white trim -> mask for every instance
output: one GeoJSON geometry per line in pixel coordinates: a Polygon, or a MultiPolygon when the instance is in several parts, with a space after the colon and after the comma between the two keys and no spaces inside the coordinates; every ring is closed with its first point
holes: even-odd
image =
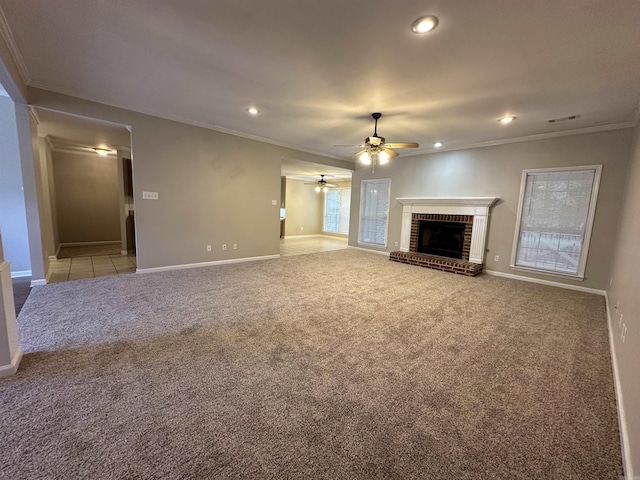
{"type": "Polygon", "coordinates": [[[129,254],[128,251],[129,250],[121,250],[120,253],[121,256],[127,256],[129,254]]]}
{"type": "Polygon", "coordinates": [[[307,235],[293,235],[285,236],[284,239],[292,239],[305,238],[322,237],[325,235],[321,234],[309,234],[307,235]]]}
{"type": "Polygon", "coordinates": [[[349,245],[347,249],[352,249],[361,251],[375,254],[384,255],[388,257],[390,256],[390,253],[385,251],[371,249],[367,248],[357,247],[349,245]]]}
{"type": "MultiPolygon", "coordinates": [[[[32,106],[29,106],[28,109],[29,109],[29,113],[32,118],[36,124],[37,125],[41,124],[41,120],[38,113],[37,112],[36,107],[32,106]]],[[[41,135],[39,132],[38,136],[46,138],[49,135],[41,135]]]]}
{"type": "Polygon", "coordinates": [[[117,244],[121,244],[120,240],[116,241],[106,241],[84,242],[68,242],[59,244],[58,253],[61,247],[87,246],[113,245],[117,244]]]}
{"type": "MultiPolygon", "coordinates": [[[[468,215],[481,214],[488,215],[489,209],[498,199],[497,197],[399,197],[395,199],[403,205],[425,205],[432,206],[457,207],[463,209],[461,214],[468,215]],[[477,207],[483,209],[478,212],[477,207]]],[[[450,214],[447,210],[447,214],[450,214]]]]}
{"type": "Polygon", "coordinates": [[[0,366],[0,378],[8,377],[14,375],[17,371],[23,355],[23,351],[19,345],[12,359],[10,364],[6,365],[0,366]]]}
{"type": "Polygon", "coordinates": [[[520,193],[516,219],[515,230],[510,262],[510,268],[522,268],[537,273],[549,275],[559,275],[568,278],[573,278],[577,280],[584,279],[586,265],[597,204],[602,169],[602,165],[589,165],[585,166],[577,166],[545,168],[524,169],[522,172],[520,193]],[[527,175],[533,173],[542,173],[568,171],[582,171],[585,170],[594,170],[594,176],[585,231],[578,270],[576,274],[564,274],[560,272],[549,271],[526,266],[516,265],[516,260],[521,220],[526,184],[527,175]]]}
{"type": "Polygon", "coordinates": [[[50,256],[48,257],[48,261],[50,262],[58,260],[57,257],[58,256],[53,255],[55,256],[50,256]]]}
{"type": "Polygon", "coordinates": [[[586,287],[547,280],[535,278],[489,270],[484,269],[483,272],[489,275],[501,277],[550,286],[588,293],[604,296],[606,292],[603,290],[586,287]]]}
{"type": "Polygon", "coordinates": [[[136,273],[142,274],[167,271],[188,269],[219,265],[256,261],[262,260],[279,259],[282,257],[278,254],[276,255],[270,255],[253,257],[249,257],[225,260],[195,263],[191,264],[173,265],[169,266],[145,268],[143,269],[137,268],[136,273]]]}
{"type": "Polygon", "coordinates": [[[12,32],[2,8],[0,6],[0,33],[5,41],[12,57],[15,63],[19,73],[25,85],[29,85],[31,78],[21,53],[17,46],[12,32]]]}
{"type": "Polygon", "coordinates": [[[47,280],[45,279],[39,279],[35,280],[32,280],[30,284],[30,287],[44,286],[47,285],[47,280]]]}
{"type": "Polygon", "coordinates": [[[618,123],[564,130],[539,134],[535,134],[511,138],[492,140],[468,144],[446,146],[436,149],[435,148],[423,149],[406,153],[403,152],[403,157],[411,157],[419,155],[429,154],[448,151],[455,151],[516,143],[541,140],[576,135],[596,133],[623,129],[632,128],[638,123],[636,122],[622,122],[618,123]]]}
{"type": "Polygon", "coordinates": [[[526,272],[548,276],[567,279],[577,281],[584,281],[585,277],[583,276],[578,276],[574,274],[566,274],[559,272],[555,272],[537,269],[533,267],[515,266],[517,265],[510,264],[508,268],[519,271],[526,272]]]}
{"type": "Polygon", "coordinates": [[[414,213],[421,214],[466,215],[473,216],[473,222],[470,243],[469,263],[482,264],[484,260],[490,208],[498,199],[497,197],[400,197],[395,199],[403,205],[400,244],[400,251],[408,253],[410,249],[411,227],[414,213]]]}
{"type": "Polygon", "coordinates": [[[610,309],[610,305],[607,292],[605,291],[606,308],[608,328],[611,357],[612,361],[614,382],[617,408],[618,412],[618,418],[623,464],[623,471],[626,475],[624,478],[634,479],[633,469],[627,424],[621,385],[620,381],[618,364],[617,360],[614,336],[612,325],[612,319],[610,309]]]}
{"type": "Polygon", "coordinates": [[[32,271],[30,270],[26,270],[24,271],[12,271],[11,274],[11,278],[19,278],[28,277],[32,276],[32,271]]]}

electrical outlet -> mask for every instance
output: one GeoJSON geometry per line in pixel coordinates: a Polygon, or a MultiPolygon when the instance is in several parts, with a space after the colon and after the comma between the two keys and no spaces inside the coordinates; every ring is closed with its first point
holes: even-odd
{"type": "Polygon", "coordinates": [[[397,241],[395,243],[395,247],[399,247],[397,246],[399,245],[397,241]]]}
{"type": "Polygon", "coordinates": [[[227,246],[226,244],[222,244],[222,248],[223,252],[225,250],[227,250],[227,246]]]}
{"type": "Polygon", "coordinates": [[[272,201],[272,206],[276,206],[278,204],[277,200],[272,200],[271,203],[272,201]]]}
{"type": "Polygon", "coordinates": [[[627,332],[627,328],[625,324],[623,324],[623,326],[621,336],[622,343],[626,342],[625,341],[627,332]]]}
{"type": "Polygon", "coordinates": [[[499,260],[499,255],[495,255],[494,257],[494,261],[498,262],[499,260]]]}
{"type": "Polygon", "coordinates": [[[212,247],[211,245],[207,245],[206,248],[207,252],[211,252],[212,251],[212,247]]]}
{"type": "Polygon", "coordinates": [[[237,250],[237,244],[234,243],[233,245],[233,249],[236,250],[237,250]]]}

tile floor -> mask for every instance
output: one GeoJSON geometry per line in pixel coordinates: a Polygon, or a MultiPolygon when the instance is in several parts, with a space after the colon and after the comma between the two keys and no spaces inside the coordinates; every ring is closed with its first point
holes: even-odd
{"type": "MultiPolygon", "coordinates": [[[[82,256],[58,259],[50,262],[50,272],[49,283],[53,283],[127,273],[134,273],[136,269],[136,255],[94,255],[86,256],[89,252],[82,250],[82,256]]],[[[344,238],[329,236],[318,236],[301,238],[291,237],[280,240],[280,255],[286,256],[316,253],[335,250],[346,249],[348,240],[344,238]]],[[[75,254],[71,251],[70,255],[75,254]]]]}
{"type": "Polygon", "coordinates": [[[339,250],[348,248],[348,239],[339,237],[328,236],[303,237],[305,238],[288,237],[280,240],[280,256],[286,256],[299,255],[313,253],[317,253],[326,251],[339,250]]]}
{"type": "Polygon", "coordinates": [[[136,269],[136,259],[135,255],[96,255],[92,256],[86,256],[60,259],[50,262],[50,267],[51,273],[49,279],[49,283],[54,283],[66,281],[75,280],[128,273],[134,273],[136,269]]]}

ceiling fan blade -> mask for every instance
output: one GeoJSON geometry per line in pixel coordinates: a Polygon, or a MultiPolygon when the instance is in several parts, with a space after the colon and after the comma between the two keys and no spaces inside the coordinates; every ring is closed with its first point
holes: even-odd
{"type": "Polygon", "coordinates": [[[385,145],[385,148],[381,149],[390,157],[388,158],[393,158],[399,155],[398,153],[391,149],[387,148],[387,145],[385,145]]]}
{"type": "Polygon", "coordinates": [[[326,183],[325,186],[328,187],[337,187],[337,185],[328,183],[326,183]]]}
{"type": "Polygon", "coordinates": [[[384,146],[388,148],[418,148],[420,144],[413,142],[402,142],[400,143],[385,143],[384,146]]]}
{"type": "Polygon", "coordinates": [[[310,185],[317,186],[318,184],[318,182],[305,182],[304,185],[310,185]]]}
{"type": "Polygon", "coordinates": [[[360,147],[360,148],[364,147],[364,144],[340,144],[338,145],[332,145],[332,147],[351,147],[349,148],[360,147]]]}
{"type": "Polygon", "coordinates": [[[353,158],[357,158],[363,153],[367,151],[367,149],[363,149],[365,150],[362,150],[352,155],[353,158]]]}

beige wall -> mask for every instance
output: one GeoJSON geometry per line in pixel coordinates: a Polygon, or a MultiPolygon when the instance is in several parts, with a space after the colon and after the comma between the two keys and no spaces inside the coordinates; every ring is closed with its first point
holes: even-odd
{"type": "Polygon", "coordinates": [[[304,181],[287,178],[286,183],[286,207],[285,236],[322,234],[323,222],[324,194],[316,192],[314,187],[310,185],[305,185],[304,181]]]}
{"type": "Polygon", "coordinates": [[[279,222],[281,161],[283,157],[345,168],[352,166],[350,162],[332,159],[214,131],[38,89],[29,88],[29,102],[36,106],[131,126],[138,265],[140,269],[279,254],[279,222]],[[142,200],[142,191],[159,192],[159,200],[142,200]],[[206,252],[206,245],[212,245],[212,252],[206,252]],[[229,246],[225,252],[221,247],[224,242],[229,246]],[[235,242],[238,250],[231,249],[235,242]]]}
{"type": "Polygon", "coordinates": [[[626,471],[627,478],[640,475],[640,375],[638,371],[640,364],[640,304],[638,297],[640,290],[640,276],[638,268],[640,267],[640,126],[635,129],[635,142],[633,147],[624,200],[621,210],[620,222],[611,277],[611,285],[607,292],[613,342],[612,348],[619,374],[620,395],[625,412],[626,428],[628,435],[627,456],[633,471],[626,471]],[[622,340],[623,324],[627,329],[624,343],[622,340]]]}
{"type": "Polygon", "coordinates": [[[397,157],[388,165],[377,168],[375,174],[371,174],[371,167],[358,167],[353,177],[350,237],[350,245],[357,245],[360,186],[361,179],[376,178],[391,178],[391,202],[389,228],[388,251],[398,250],[396,243],[400,241],[402,205],[394,199],[398,197],[470,197],[493,196],[501,199],[491,210],[485,266],[487,270],[574,284],[583,287],[605,290],[609,282],[612,253],[612,235],[617,227],[632,135],[631,128],[585,135],[575,135],[556,138],[410,157],[397,157]],[[590,250],[584,281],[566,280],[562,278],[524,273],[509,269],[520,189],[522,170],[530,168],[589,165],[604,164],[590,250]],[[499,254],[499,262],[492,260],[499,254]]]}
{"type": "Polygon", "coordinates": [[[76,154],[60,152],[53,152],[53,172],[56,200],[58,232],[60,243],[120,241],[119,195],[117,161],[115,156],[104,157],[93,154],[76,154]]]}

